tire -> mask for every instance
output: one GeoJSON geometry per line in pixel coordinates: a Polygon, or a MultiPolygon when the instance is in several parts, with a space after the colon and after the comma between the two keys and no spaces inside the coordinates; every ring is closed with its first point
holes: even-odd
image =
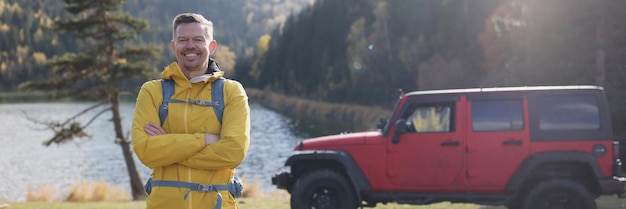
{"type": "Polygon", "coordinates": [[[542,182],[536,185],[535,188],[531,189],[524,201],[523,208],[528,209],[597,209],[595,200],[589,192],[585,188],[585,187],[573,181],[560,179],[555,179],[542,182]]]}
{"type": "Polygon", "coordinates": [[[507,207],[507,209],[522,209],[518,206],[514,205],[509,205],[505,207],[507,207]]]}
{"type": "Polygon", "coordinates": [[[356,194],[350,182],[338,172],[330,170],[316,170],[302,175],[296,182],[292,188],[290,203],[292,209],[357,209],[357,201],[356,194]]]}
{"type": "Polygon", "coordinates": [[[507,208],[508,209],[524,209],[523,206],[523,201],[528,193],[528,188],[523,188],[520,190],[518,190],[514,197],[512,199],[505,203],[505,205],[507,208]]]}
{"type": "Polygon", "coordinates": [[[523,209],[521,205],[520,201],[515,202],[506,204],[507,209],[523,209]]]}

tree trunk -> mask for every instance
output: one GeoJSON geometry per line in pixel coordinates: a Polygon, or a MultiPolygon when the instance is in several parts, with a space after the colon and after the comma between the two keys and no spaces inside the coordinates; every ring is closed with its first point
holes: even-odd
{"type": "Polygon", "coordinates": [[[115,92],[110,96],[110,100],[112,107],[113,117],[113,121],[115,129],[116,137],[116,142],[121,146],[123,153],[127,169],[130,178],[130,182],[131,193],[134,200],[144,200],[148,197],[144,190],[143,183],[140,176],[137,168],[133,158],[130,146],[130,141],[124,137],[121,124],[121,120],[119,106],[119,92],[115,92]]]}

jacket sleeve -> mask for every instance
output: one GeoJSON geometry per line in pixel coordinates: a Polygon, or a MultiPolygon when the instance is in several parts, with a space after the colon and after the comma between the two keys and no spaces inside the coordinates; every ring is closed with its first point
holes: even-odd
{"type": "Polygon", "coordinates": [[[170,165],[188,158],[205,148],[204,139],[204,134],[167,134],[149,137],[144,130],[144,126],[152,122],[159,124],[158,109],[162,101],[160,82],[158,80],[145,83],[142,87],[137,98],[136,104],[133,117],[131,130],[132,134],[132,146],[140,161],[149,168],[155,168],[170,165]]]}
{"type": "Polygon", "coordinates": [[[223,115],[223,123],[221,127],[220,140],[207,146],[201,151],[195,154],[188,159],[180,162],[180,164],[197,169],[211,170],[218,169],[234,168],[241,164],[248,150],[250,137],[250,120],[248,98],[242,85],[238,82],[230,80],[230,85],[225,85],[225,107],[223,115]]]}

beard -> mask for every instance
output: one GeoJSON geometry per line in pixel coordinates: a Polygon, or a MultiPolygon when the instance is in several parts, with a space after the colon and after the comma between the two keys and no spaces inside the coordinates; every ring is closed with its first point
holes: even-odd
{"type": "Polygon", "coordinates": [[[186,57],[182,57],[182,66],[188,71],[197,71],[206,69],[208,66],[208,57],[202,58],[203,57],[199,57],[194,59],[186,59],[186,57]]]}

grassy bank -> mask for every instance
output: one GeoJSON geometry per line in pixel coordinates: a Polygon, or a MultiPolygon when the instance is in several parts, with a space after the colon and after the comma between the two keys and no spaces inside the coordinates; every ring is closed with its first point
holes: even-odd
{"type": "MultiPolygon", "coordinates": [[[[25,103],[48,102],[62,102],[77,101],[76,99],[66,98],[54,98],[44,92],[40,91],[15,91],[11,92],[0,92],[0,103],[25,103]]],[[[130,101],[134,102],[136,99],[136,95],[127,92],[123,92],[120,96],[122,101],[130,101]]],[[[96,101],[102,98],[95,98],[91,100],[83,100],[86,101],[96,101]]]]}
{"type": "Polygon", "coordinates": [[[254,89],[245,89],[251,102],[258,103],[285,114],[292,115],[298,117],[313,118],[317,120],[326,120],[339,121],[343,123],[354,124],[357,130],[374,130],[377,124],[381,118],[387,118],[390,114],[392,110],[386,110],[382,108],[365,106],[350,104],[338,104],[312,101],[298,98],[288,97],[280,94],[254,89]]]}
{"type": "MultiPolygon", "coordinates": [[[[145,209],[145,202],[135,201],[132,202],[109,202],[87,203],[34,203],[36,202],[28,203],[9,203],[7,207],[2,209],[145,209]]],[[[238,203],[241,209],[286,209],[290,208],[288,198],[264,197],[257,197],[255,198],[246,198],[238,199],[238,203]]],[[[457,204],[442,203],[425,206],[415,206],[392,204],[383,205],[381,204],[374,209],[482,209],[478,206],[469,204],[457,204]]],[[[495,207],[489,207],[495,209],[500,209],[495,207]]]]}
{"type": "MultiPolygon", "coordinates": [[[[146,204],[142,201],[132,201],[128,202],[97,202],[87,203],[65,202],[54,202],[50,203],[46,202],[6,203],[4,205],[0,202],[0,209],[144,209],[146,204]]],[[[289,209],[289,196],[266,196],[264,197],[258,197],[240,198],[237,201],[241,209],[289,209]]],[[[471,204],[461,204],[440,203],[431,205],[417,206],[411,205],[389,204],[385,205],[379,204],[373,209],[507,209],[504,207],[482,206],[471,204]]],[[[614,196],[598,198],[598,209],[626,209],[626,201],[618,199],[614,196]]]]}
{"type": "Polygon", "coordinates": [[[11,103],[30,102],[41,102],[49,100],[45,93],[41,92],[32,92],[20,91],[17,91],[13,92],[0,92],[0,102],[5,103],[11,103]]]}
{"type": "MultiPolygon", "coordinates": [[[[129,197],[119,195],[128,193],[122,189],[108,186],[106,183],[98,182],[80,182],[75,185],[63,199],[51,198],[60,192],[55,191],[48,187],[42,187],[36,190],[29,191],[27,202],[0,202],[0,209],[145,209],[145,201],[129,201],[129,197]]],[[[282,191],[271,193],[263,193],[258,184],[256,182],[248,185],[243,192],[243,198],[238,198],[237,201],[241,209],[288,209],[290,196],[286,191],[282,191]]],[[[488,206],[472,204],[453,204],[446,202],[436,204],[424,205],[384,204],[379,204],[373,209],[507,209],[502,206],[488,206]]],[[[615,196],[603,196],[596,201],[598,205],[598,209],[626,209],[626,200],[619,199],[615,196]]]]}

